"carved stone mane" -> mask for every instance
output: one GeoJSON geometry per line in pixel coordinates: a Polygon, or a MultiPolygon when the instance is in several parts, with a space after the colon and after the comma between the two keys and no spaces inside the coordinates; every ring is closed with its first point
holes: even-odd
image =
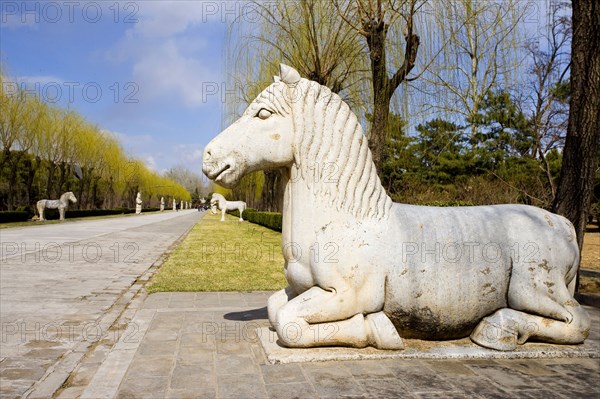
{"type": "Polygon", "coordinates": [[[329,205],[350,213],[359,218],[373,218],[381,220],[388,217],[392,201],[385,191],[377,174],[363,129],[356,116],[340,96],[316,82],[301,78],[294,87],[290,89],[284,82],[276,82],[260,94],[245,113],[251,114],[257,112],[265,104],[283,115],[292,114],[294,130],[294,151],[295,163],[292,169],[292,178],[301,178],[315,195],[326,199],[329,205]]]}

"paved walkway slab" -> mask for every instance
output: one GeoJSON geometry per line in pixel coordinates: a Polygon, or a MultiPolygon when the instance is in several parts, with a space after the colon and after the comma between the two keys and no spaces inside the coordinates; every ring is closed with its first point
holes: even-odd
{"type": "Polygon", "coordinates": [[[67,221],[62,223],[0,229],[0,324],[1,328],[0,357],[0,394],[1,398],[22,397],[50,397],[64,382],[92,346],[100,345],[106,340],[118,341],[123,331],[112,326],[145,283],[143,276],[168,248],[198,221],[203,214],[193,210],[157,213],[114,218],[74,221],[67,221]]]}
{"type": "MultiPolygon", "coordinates": [[[[597,397],[600,392],[600,358],[490,359],[380,359],[269,364],[260,343],[261,330],[268,326],[265,304],[270,292],[233,293],[159,293],[148,296],[129,324],[128,331],[108,354],[106,360],[88,384],[68,386],[58,397],[105,398],[399,398],[439,398],[543,397],[552,398],[597,397]]],[[[588,308],[594,319],[590,345],[597,345],[600,337],[599,309],[588,308]]]]}

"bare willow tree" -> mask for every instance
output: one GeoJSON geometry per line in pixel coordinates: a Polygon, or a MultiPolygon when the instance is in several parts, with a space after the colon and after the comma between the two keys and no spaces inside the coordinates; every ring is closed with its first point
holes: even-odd
{"type": "MultiPolygon", "coordinates": [[[[361,80],[360,73],[364,71],[364,48],[355,31],[339,18],[336,10],[331,3],[319,0],[290,0],[279,2],[255,2],[253,7],[247,9],[260,16],[247,17],[243,15],[231,25],[229,35],[230,46],[226,62],[228,78],[234,82],[236,94],[245,107],[267,84],[272,83],[272,76],[278,74],[278,67],[281,62],[291,65],[303,76],[327,86],[351,102],[360,98],[356,86],[361,80]]],[[[239,113],[240,109],[232,109],[233,102],[227,102],[226,106],[227,114],[239,113]]]]}
{"type": "Polygon", "coordinates": [[[531,104],[531,133],[534,141],[531,151],[531,156],[540,160],[540,165],[546,177],[553,199],[556,194],[556,187],[547,155],[550,151],[563,145],[567,127],[568,115],[567,99],[568,95],[568,73],[570,65],[569,55],[569,46],[572,33],[570,19],[567,14],[569,6],[565,1],[551,6],[548,12],[548,20],[547,33],[535,39],[527,40],[526,48],[529,53],[532,63],[530,71],[531,80],[523,87],[527,90],[522,102],[531,104]]]}
{"type": "MultiPolygon", "coordinates": [[[[331,3],[320,0],[299,0],[276,2],[256,2],[251,10],[256,11],[260,17],[257,21],[243,16],[231,27],[230,38],[231,45],[227,61],[228,78],[235,83],[236,99],[225,99],[226,114],[229,121],[237,117],[243,108],[265,87],[272,82],[272,76],[278,74],[278,67],[281,62],[291,65],[299,71],[301,75],[329,87],[350,103],[357,104],[363,100],[360,90],[361,80],[365,68],[364,47],[355,31],[342,20],[331,3]]],[[[265,176],[249,176],[240,185],[244,190],[253,192],[240,192],[241,188],[235,190],[234,194],[249,199],[264,210],[281,210],[283,187],[280,171],[274,171],[255,172],[265,176]],[[255,196],[259,196],[261,201],[254,201],[255,196]]]]}
{"type": "MultiPolygon", "coordinates": [[[[501,1],[455,0],[441,3],[434,9],[435,29],[441,40],[448,43],[441,57],[437,58],[423,75],[416,89],[424,94],[424,103],[435,113],[441,113],[453,120],[458,120],[462,123],[474,119],[480,111],[487,96],[500,87],[505,91],[509,91],[511,86],[518,86],[518,80],[514,76],[524,58],[522,54],[523,41],[520,35],[523,19],[528,9],[523,3],[515,0],[501,1]]],[[[477,128],[475,124],[471,124],[471,137],[476,134],[477,128]]]]}
{"type": "MultiPolygon", "coordinates": [[[[256,39],[265,43],[275,51],[271,54],[284,62],[289,64],[299,71],[302,76],[329,87],[333,92],[338,93],[348,89],[355,81],[354,76],[361,66],[359,61],[363,54],[363,50],[355,31],[348,26],[343,20],[338,17],[335,9],[331,3],[320,0],[303,0],[299,1],[284,1],[261,6],[262,15],[266,27],[256,39]]],[[[277,65],[277,60],[265,60],[277,65]]]]}
{"type": "Polygon", "coordinates": [[[7,209],[13,210],[15,203],[18,177],[21,162],[26,158],[27,153],[35,142],[36,134],[32,124],[37,112],[36,104],[19,83],[9,79],[0,73],[0,110],[0,140],[2,144],[2,153],[0,157],[0,170],[7,166],[9,172],[5,187],[7,192],[7,209]]]}
{"type": "Polygon", "coordinates": [[[370,66],[370,76],[372,87],[373,104],[372,111],[372,123],[369,135],[369,144],[377,170],[381,171],[384,155],[391,100],[398,87],[407,77],[414,68],[421,40],[417,33],[415,24],[418,12],[427,1],[421,0],[405,0],[401,1],[389,0],[354,0],[346,2],[335,1],[335,5],[340,17],[366,41],[370,66]],[[389,71],[390,61],[388,53],[390,29],[400,29],[404,40],[404,48],[393,48],[393,52],[403,52],[402,61],[394,72],[389,71]]]}

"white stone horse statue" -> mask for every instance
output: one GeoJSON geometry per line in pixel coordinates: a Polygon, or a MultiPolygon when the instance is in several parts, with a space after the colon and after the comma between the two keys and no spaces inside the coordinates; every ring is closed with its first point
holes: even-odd
{"type": "Polygon", "coordinates": [[[225,221],[225,215],[226,211],[231,210],[238,210],[239,214],[239,222],[243,221],[242,215],[246,208],[246,203],[243,201],[227,201],[222,194],[214,193],[211,198],[211,210],[213,214],[216,214],[216,207],[218,206],[222,213],[221,221],[225,221]]]}
{"type": "Polygon", "coordinates": [[[65,211],[68,209],[69,201],[76,204],[77,200],[73,192],[67,192],[62,194],[59,200],[55,200],[43,199],[38,201],[36,206],[39,216],[39,221],[44,221],[44,209],[59,209],[60,220],[65,220],[65,211]]]}
{"type": "Polygon", "coordinates": [[[380,183],[365,136],[356,116],[337,94],[315,82],[304,79],[292,68],[281,65],[281,77],[259,94],[239,119],[210,142],[205,148],[203,172],[224,187],[232,187],[246,174],[260,169],[283,168],[285,185],[282,234],[285,275],[289,285],[268,299],[268,315],[282,345],[291,347],[342,346],[402,349],[404,338],[436,340],[456,339],[469,336],[477,344],[499,350],[512,350],[529,339],[562,344],[581,344],[589,334],[590,322],[588,315],[573,297],[579,254],[574,228],[567,219],[535,207],[520,205],[457,207],[427,207],[393,203],[380,183]]]}

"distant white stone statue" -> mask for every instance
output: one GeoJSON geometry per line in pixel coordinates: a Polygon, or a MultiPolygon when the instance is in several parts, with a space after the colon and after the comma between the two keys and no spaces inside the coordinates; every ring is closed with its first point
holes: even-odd
{"type": "Polygon", "coordinates": [[[165,204],[164,197],[161,197],[160,204],[160,212],[163,212],[165,207],[165,204]]]}
{"type": "Polygon", "coordinates": [[[281,343],[289,347],[342,346],[399,349],[405,347],[401,337],[434,340],[458,339],[469,336],[477,344],[498,350],[513,350],[530,339],[559,344],[580,344],[588,337],[590,326],[589,316],[573,297],[580,253],[573,226],[566,218],[532,206],[508,205],[461,207],[428,207],[393,203],[380,183],[361,124],[345,102],[328,88],[300,76],[293,68],[281,65],[281,75],[252,102],[239,120],[222,132],[206,146],[203,158],[203,172],[221,186],[234,187],[245,174],[256,170],[283,168],[285,186],[283,208],[282,244],[288,287],[268,298],[268,315],[281,343]]]}
{"type": "Polygon", "coordinates": [[[184,208],[184,203],[183,199],[180,203],[180,210],[183,210],[184,208]]]}
{"type": "Polygon", "coordinates": [[[211,206],[213,210],[214,208],[213,214],[216,214],[216,207],[218,206],[222,213],[221,221],[225,221],[225,214],[227,210],[239,210],[239,221],[243,221],[242,215],[246,208],[246,203],[243,201],[227,201],[222,194],[216,193],[212,195],[211,202],[211,206]]]}
{"type": "Polygon", "coordinates": [[[77,201],[76,197],[74,196],[73,192],[67,192],[62,194],[59,200],[55,200],[43,199],[38,201],[36,205],[40,221],[45,221],[44,214],[44,209],[59,209],[59,214],[60,220],[65,220],[65,213],[68,207],[69,202],[76,203],[77,201]]]}
{"type": "Polygon", "coordinates": [[[172,210],[175,211],[177,210],[177,203],[175,198],[173,198],[172,206],[172,210]]]}
{"type": "Polygon", "coordinates": [[[141,194],[142,193],[138,192],[136,198],[136,214],[141,214],[142,210],[142,206],[143,202],[141,198],[141,194]]]}

